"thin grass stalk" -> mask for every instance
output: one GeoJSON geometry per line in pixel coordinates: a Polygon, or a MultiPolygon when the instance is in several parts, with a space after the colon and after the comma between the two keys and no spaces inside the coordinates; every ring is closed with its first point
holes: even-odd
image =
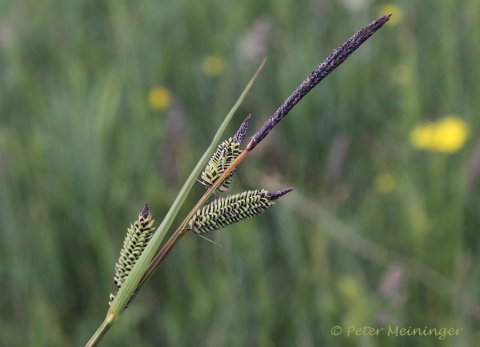
{"type": "Polygon", "coordinates": [[[96,346],[111,327],[113,325],[115,318],[112,314],[107,313],[106,317],[99,327],[92,336],[85,346],[86,347],[91,347],[96,346]]]}

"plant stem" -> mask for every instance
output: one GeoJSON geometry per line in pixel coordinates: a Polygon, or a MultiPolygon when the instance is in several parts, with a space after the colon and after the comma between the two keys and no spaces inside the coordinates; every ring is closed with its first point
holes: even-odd
{"type": "Polygon", "coordinates": [[[101,339],[103,337],[113,324],[114,320],[114,316],[108,312],[107,311],[107,315],[102,323],[86,344],[85,347],[93,347],[97,345],[101,339]]]}
{"type": "Polygon", "coordinates": [[[150,277],[153,272],[166,257],[180,237],[188,231],[187,226],[190,219],[197,210],[202,207],[208,198],[218,187],[223,181],[235,168],[268,134],[293,108],[298,102],[322,80],[347,59],[348,57],[389,20],[391,15],[385,15],[378,18],[357,32],[325,58],[322,63],[315,67],[314,69],[300,85],[264,123],[260,129],[252,136],[244,151],[236,158],[216,182],[205,193],[186,217],[180,225],[150,263],[142,278],[139,283],[138,288],[150,277]]]}
{"type": "MultiPolygon", "coordinates": [[[[95,346],[118,318],[138,290],[138,285],[143,277],[147,268],[157,253],[157,251],[183,203],[186,199],[187,195],[195,183],[196,179],[222,137],[225,129],[238,108],[252,87],[254,82],[265,64],[266,59],[264,59],[250,80],[233,106],[228,113],[215,134],[213,139],[209,146],[187,179],[162,222],[158,227],[144,251],[136,262],[123,284],[119,289],[110,305],[107,313],[107,317],[89,341],[86,346],[95,346]]],[[[167,243],[173,245],[181,234],[182,227],[174,238],[167,243]]]]}
{"type": "MultiPolygon", "coordinates": [[[[231,164],[225,171],[207,191],[188,214],[180,225],[156,255],[152,257],[152,252],[158,247],[171,224],[175,215],[186,196],[186,192],[190,189],[194,181],[193,174],[200,169],[200,162],[194,170],[182,189],[166,217],[153,236],[153,238],[118,292],[108,311],[105,319],[86,345],[87,347],[96,346],[123,310],[128,301],[150,277],[159,264],[164,260],[181,236],[188,231],[188,223],[196,211],[204,205],[207,200],[226,178],[238,165],[268,134],[289,112],[300,100],[322,80],[342,63],[363,43],[389,20],[390,15],[380,17],[356,33],[335,50],[319,65],[315,68],[285,102],[265,122],[262,126],[251,138],[245,149],[231,164]],[[146,269],[140,277],[140,268],[146,269]],[[145,266],[149,259],[153,259],[145,266]]],[[[227,116],[227,120],[231,117],[263,66],[264,60],[235,105],[227,116]]],[[[226,126],[226,119],[215,136],[211,146],[216,142],[226,126]]]]}

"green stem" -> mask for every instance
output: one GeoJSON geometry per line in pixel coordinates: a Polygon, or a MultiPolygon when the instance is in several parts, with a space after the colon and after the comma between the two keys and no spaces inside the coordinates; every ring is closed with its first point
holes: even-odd
{"type": "Polygon", "coordinates": [[[102,323],[86,344],[85,347],[92,347],[96,346],[113,324],[114,320],[114,315],[109,312],[108,310],[107,315],[102,323]]]}

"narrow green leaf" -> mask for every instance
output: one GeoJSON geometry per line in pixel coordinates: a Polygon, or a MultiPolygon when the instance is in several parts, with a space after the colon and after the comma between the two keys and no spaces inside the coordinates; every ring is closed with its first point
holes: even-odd
{"type": "Polygon", "coordinates": [[[155,232],[151,240],[143,253],[136,263],[112,302],[109,310],[107,314],[112,320],[116,320],[123,311],[129,299],[136,289],[146,269],[153,258],[171,226],[174,220],[196,180],[208,160],[223,136],[223,133],[238,108],[252,87],[255,80],[266,62],[265,58],[255,73],[232,108],[226,116],[216,133],[211,143],[191,173],[166,215],[164,219],[155,232]]]}

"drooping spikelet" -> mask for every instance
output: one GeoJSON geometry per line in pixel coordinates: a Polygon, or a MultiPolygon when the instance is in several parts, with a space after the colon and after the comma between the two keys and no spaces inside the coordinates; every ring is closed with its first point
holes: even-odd
{"type": "Polygon", "coordinates": [[[154,226],[154,220],[147,204],[146,204],[140,213],[137,220],[129,227],[121,249],[119,258],[115,266],[115,270],[114,283],[118,289],[115,293],[110,294],[110,298],[109,305],[110,305],[119,289],[120,289],[128,275],[145,249],[153,234],[154,226]]]}
{"type": "MultiPolygon", "coordinates": [[[[234,136],[220,143],[216,150],[211,157],[201,175],[201,183],[208,188],[214,184],[230,165],[241,153],[240,145],[244,138],[248,129],[248,125],[251,115],[248,115],[246,119],[242,123],[234,136]]],[[[229,189],[232,182],[232,178],[235,170],[229,174],[218,188],[218,191],[223,192],[229,189]]]]}
{"type": "Polygon", "coordinates": [[[216,199],[198,210],[190,220],[188,224],[189,229],[198,234],[206,234],[207,232],[222,228],[250,217],[263,213],[269,207],[275,204],[274,200],[279,198],[292,190],[292,188],[287,188],[270,194],[267,190],[252,190],[216,199]]]}

